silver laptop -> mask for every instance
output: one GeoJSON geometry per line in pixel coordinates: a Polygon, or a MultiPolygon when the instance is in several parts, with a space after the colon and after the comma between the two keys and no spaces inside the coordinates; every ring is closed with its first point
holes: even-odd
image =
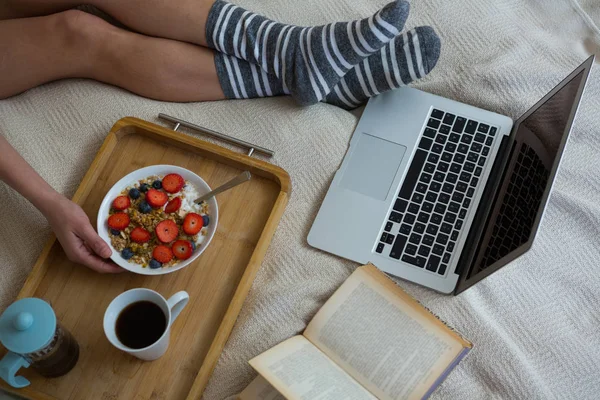
{"type": "Polygon", "coordinates": [[[360,263],[372,262],[385,272],[444,293],[459,293],[494,272],[529,249],[539,226],[549,194],[594,58],[590,57],[519,119],[514,122],[508,117],[410,88],[403,88],[385,93],[370,100],[354,133],[346,155],[333,180],[308,236],[308,243],[312,246],[360,263]]]}

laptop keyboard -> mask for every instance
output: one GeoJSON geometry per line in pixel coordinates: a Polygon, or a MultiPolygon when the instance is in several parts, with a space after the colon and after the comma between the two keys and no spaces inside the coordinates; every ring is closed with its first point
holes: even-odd
{"type": "Polygon", "coordinates": [[[376,252],[443,276],[456,250],[456,244],[487,161],[497,132],[495,127],[433,108],[397,198],[384,227],[384,231],[376,248],[376,252]]]}

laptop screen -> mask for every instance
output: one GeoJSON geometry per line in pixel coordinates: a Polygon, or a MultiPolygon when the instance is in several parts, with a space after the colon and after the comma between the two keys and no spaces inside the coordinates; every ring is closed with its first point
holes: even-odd
{"type": "Polygon", "coordinates": [[[572,76],[561,83],[552,94],[533,107],[516,126],[511,138],[510,153],[504,174],[496,195],[475,255],[474,262],[466,277],[468,287],[514,259],[530,248],[547,201],[550,190],[566,141],[587,75],[588,69],[581,69],[579,73],[572,76]]]}

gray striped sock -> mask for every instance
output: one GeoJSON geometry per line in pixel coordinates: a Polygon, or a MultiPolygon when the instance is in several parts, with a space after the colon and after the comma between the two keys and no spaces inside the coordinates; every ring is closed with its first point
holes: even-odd
{"type": "Polygon", "coordinates": [[[347,109],[355,108],[364,103],[371,97],[386,91],[404,86],[415,80],[422,78],[433,69],[439,59],[441,43],[433,28],[426,26],[421,26],[403,33],[394,40],[380,50],[380,52],[369,57],[346,74],[327,96],[324,101],[347,109]]]}
{"type": "MultiPolygon", "coordinates": [[[[440,54],[440,41],[434,30],[428,26],[416,28],[402,34],[379,52],[368,57],[366,61],[357,65],[344,76],[323,101],[347,109],[355,108],[367,101],[373,95],[403,86],[428,74],[435,66],[440,54]]],[[[261,74],[261,68],[254,64],[221,53],[215,52],[215,64],[222,89],[227,98],[251,98],[273,96],[288,94],[278,78],[271,74],[261,74]],[[237,79],[233,79],[227,71],[236,70],[237,79]],[[270,89],[270,95],[266,90],[267,84],[270,89]]]]}
{"type": "MultiPolygon", "coordinates": [[[[221,0],[216,0],[210,11],[206,26],[207,45],[221,52],[257,64],[260,68],[252,78],[262,80],[260,84],[254,82],[254,87],[261,86],[265,95],[269,96],[273,95],[270,80],[266,75],[270,73],[280,80],[284,92],[291,94],[297,102],[303,105],[315,104],[327,95],[345,73],[371,54],[375,53],[400,32],[408,15],[409,5],[405,0],[397,0],[389,4],[372,16],[362,20],[340,23],[334,23],[317,27],[300,27],[278,23],[221,0]]],[[[224,62],[225,72],[232,83],[232,89],[237,97],[247,97],[246,83],[237,64],[224,62]]]]}

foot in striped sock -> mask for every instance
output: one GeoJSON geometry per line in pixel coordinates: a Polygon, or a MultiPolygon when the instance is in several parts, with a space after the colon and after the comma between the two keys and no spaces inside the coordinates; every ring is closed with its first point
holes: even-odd
{"type": "Polygon", "coordinates": [[[421,26],[403,33],[379,51],[366,59],[346,74],[327,96],[324,101],[346,109],[353,109],[364,103],[371,97],[386,91],[404,86],[415,80],[422,78],[432,70],[438,61],[441,46],[439,38],[430,26],[421,26]]]}
{"type": "MultiPolygon", "coordinates": [[[[252,71],[253,79],[261,79],[264,90],[263,95],[274,95],[266,73],[274,75],[280,82],[285,93],[291,94],[297,102],[303,105],[314,104],[322,100],[348,71],[365,58],[378,51],[402,30],[409,11],[409,4],[403,0],[397,0],[387,5],[371,17],[361,20],[335,23],[316,27],[300,27],[278,23],[221,0],[217,0],[210,10],[206,25],[206,35],[208,46],[226,54],[254,63],[261,68],[252,71]]],[[[238,91],[236,97],[248,97],[238,60],[223,58],[225,71],[232,81],[237,78],[239,85],[233,89],[238,91]]]]}
{"type": "MultiPolygon", "coordinates": [[[[346,74],[327,96],[323,101],[348,109],[355,108],[366,102],[373,95],[403,86],[428,74],[436,65],[440,52],[440,41],[434,30],[429,26],[415,28],[400,35],[377,53],[372,55],[364,62],[356,66],[346,74]]],[[[251,98],[273,96],[288,94],[278,78],[271,74],[260,75],[260,67],[255,65],[221,53],[215,53],[215,62],[220,83],[226,98],[251,98]],[[227,65],[233,66],[235,62],[237,74],[228,73],[227,65]]]]}

